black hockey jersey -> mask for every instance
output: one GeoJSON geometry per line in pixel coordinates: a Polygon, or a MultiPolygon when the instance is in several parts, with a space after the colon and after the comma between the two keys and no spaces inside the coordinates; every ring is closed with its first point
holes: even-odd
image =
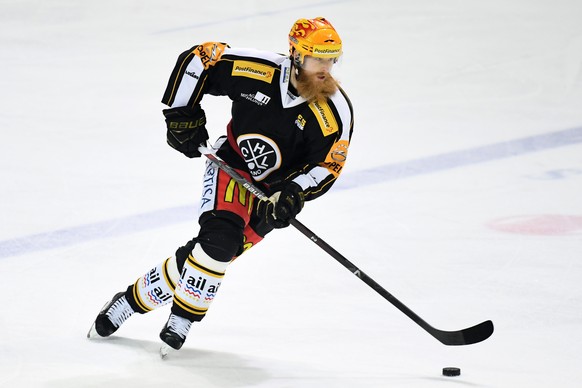
{"type": "Polygon", "coordinates": [[[294,95],[290,80],[291,60],[284,55],[250,49],[234,49],[223,43],[211,42],[196,46],[180,55],[168,83],[162,102],[170,107],[193,106],[199,103],[205,94],[228,96],[232,101],[232,119],[227,128],[227,140],[217,154],[232,167],[249,172],[253,179],[269,193],[276,191],[287,181],[292,180],[303,188],[306,200],[314,199],[327,191],[341,172],[345,162],[353,128],[353,109],[347,96],[341,88],[325,102],[308,102],[302,97],[294,95]]]}

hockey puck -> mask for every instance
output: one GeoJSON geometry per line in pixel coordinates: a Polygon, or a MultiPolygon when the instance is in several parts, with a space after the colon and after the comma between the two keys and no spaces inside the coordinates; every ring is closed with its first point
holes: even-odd
{"type": "Polygon", "coordinates": [[[442,374],[445,376],[460,376],[461,373],[460,368],[454,367],[445,367],[444,369],[443,367],[442,374]]]}

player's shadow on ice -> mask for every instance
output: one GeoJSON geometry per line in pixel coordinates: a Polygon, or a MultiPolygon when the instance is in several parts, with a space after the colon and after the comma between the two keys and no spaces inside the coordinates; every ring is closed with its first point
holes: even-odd
{"type": "Polygon", "coordinates": [[[92,341],[107,343],[113,345],[136,349],[151,354],[153,369],[164,368],[167,372],[167,367],[176,368],[184,368],[183,372],[189,375],[199,383],[205,381],[212,382],[211,386],[229,387],[252,386],[268,380],[272,377],[269,373],[255,365],[262,363],[257,359],[253,366],[253,357],[246,357],[231,353],[184,347],[178,351],[171,351],[163,360],[160,356],[159,350],[161,345],[161,341],[153,341],[113,336],[106,339],[93,339],[92,341]]]}

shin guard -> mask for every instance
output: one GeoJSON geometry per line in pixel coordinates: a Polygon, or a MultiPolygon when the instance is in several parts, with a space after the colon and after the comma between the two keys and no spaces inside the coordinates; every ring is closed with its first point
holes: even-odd
{"type": "Polygon", "coordinates": [[[191,321],[199,321],[203,319],[218,290],[225,272],[228,262],[220,262],[211,258],[208,254],[205,253],[201,246],[197,244],[194,248],[191,255],[186,259],[181,275],[174,292],[172,312],[177,315],[188,319],[191,321]]]}
{"type": "Polygon", "coordinates": [[[164,261],[142,276],[132,285],[128,289],[126,294],[128,301],[134,310],[141,313],[145,313],[153,310],[172,302],[173,295],[176,283],[179,278],[179,274],[176,262],[176,258],[173,256],[164,261]]]}

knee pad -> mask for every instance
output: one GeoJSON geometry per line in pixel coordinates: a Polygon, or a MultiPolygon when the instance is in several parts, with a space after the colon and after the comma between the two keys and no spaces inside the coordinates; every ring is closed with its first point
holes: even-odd
{"type": "Polygon", "coordinates": [[[197,238],[194,238],[187,243],[183,246],[177,249],[175,253],[176,261],[179,274],[180,273],[182,272],[183,267],[186,260],[189,256],[194,248],[197,242],[197,238]]]}
{"type": "Polygon", "coordinates": [[[233,221],[220,217],[213,217],[205,220],[201,225],[200,231],[196,240],[207,254],[213,259],[222,262],[230,262],[236,256],[243,252],[243,228],[233,221]]]}

